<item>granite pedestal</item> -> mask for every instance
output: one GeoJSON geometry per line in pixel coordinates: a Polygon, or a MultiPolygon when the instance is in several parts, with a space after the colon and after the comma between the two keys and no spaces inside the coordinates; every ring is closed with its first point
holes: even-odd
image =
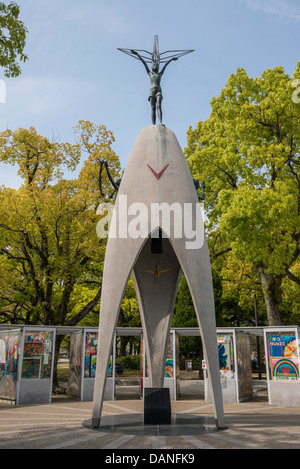
{"type": "Polygon", "coordinates": [[[169,388],[144,388],[144,424],[157,425],[155,424],[163,425],[167,424],[171,424],[171,408],[170,395],[169,388]]]}

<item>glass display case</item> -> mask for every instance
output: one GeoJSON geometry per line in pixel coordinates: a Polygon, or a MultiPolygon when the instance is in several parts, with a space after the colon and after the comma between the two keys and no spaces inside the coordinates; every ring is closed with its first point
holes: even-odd
{"type": "Polygon", "coordinates": [[[283,380],[290,380],[295,381],[299,380],[299,367],[298,350],[296,336],[296,331],[280,331],[276,332],[266,332],[266,340],[268,363],[268,371],[270,379],[274,381],[283,380]]]}
{"type": "Polygon", "coordinates": [[[265,339],[265,354],[267,361],[266,365],[269,403],[273,405],[285,405],[300,406],[299,385],[299,329],[295,326],[282,327],[268,328],[264,329],[265,339]]]}
{"type": "MultiPolygon", "coordinates": [[[[72,333],[70,339],[70,365],[69,380],[67,388],[67,394],[78,398],[82,401],[93,401],[94,383],[96,374],[98,339],[98,328],[86,328],[77,333],[72,333]]],[[[105,400],[114,400],[115,377],[113,372],[115,359],[115,346],[113,346],[109,362],[105,391],[104,396],[105,400]]]]}
{"type": "Polygon", "coordinates": [[[67,387],[66,391],[67,395],[75,397],[80,399],[81,395],[81,386],[82,362],[82,357],[83,335],[83,331],[80,331],[70,334],[70,347],[69,370],[69,375],[67,387]]]}
{"type": "Polygon", "coordinates": [[[223,379],[234,379],[235,375],[235,365],[234,354],[233,337],[233,333],[218,333],[217,336],[218,348],[218,352],[220,372],[220,377],[223,379]]]}
{"type": "MultiPolygon", "coordinates": [[[[84,378],[95,378],[97,361],[97,356],[98,336],[98,332],[87,331],[85,338],[85,349],[84,372],[84,378]]],[[[111,353],[108,368],[107,377],[112,379],[113,375],[113,353],[111,353]]]]}
{"type": "Polygon", "coordinates": [[[25,332],[22,366],[22,370],[21,379],[49,379],[51,375],[52,354],[53,344],[53,332],[47,331],[26,331],[25,332]]]}
{"type": "Polygon", "coordinates": [[[53,356],[55,341],[55,328],[49,328],[33,327],[26,326],[23,330],[21,352],[21,363],[20,384],[17,396],[17,404],[24,404],[47,403],[51,402],[52,381],[53,369],[53,356]]]}
{"type": "Polygon", "coordinates": [[[0,400],[15,402],[16,400],[17,385],[18,379],[18,366],[20,351],[21,329],[14,330],[0,331],[0,400]]]}
{"type": "MultiPolygon", "coordinates": [[[[218,351],[220,374],[223,399],[224,403],[236,403],[253,398],[252,370],[251,368],[250,345],[250,338],[248,333],[237,328],[226,328],[217,330],[217,337],[218,351]]],[[[207,372],[205,372],[205,400],[211,402],[211,394],[207,372]]]]}

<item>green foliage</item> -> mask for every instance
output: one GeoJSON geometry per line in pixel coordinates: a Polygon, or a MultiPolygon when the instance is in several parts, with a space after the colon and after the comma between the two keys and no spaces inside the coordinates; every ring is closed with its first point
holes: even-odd
{"type": "Polygon", "coordinates": [[[27,30],[23,23],[19,18],[20,8],[15,2],[10,2],[7,6],[4,2],[0,2],[0,65],[4,70],[4,75],[7,77],[15,77],[21,75],[21,69],[18,60],[25,62],[28,58],[24,51],[26,40],[27,30]]]}
{"type": "Polygon", "coordinates": [[[175,309],[172,321],[172,327],[197,327],[198,325],[197,319],[196,317],[192,299],[190,293],[186,279],[183,275],[179,284],[177,296],[175,305],[175,309]]]}
{"type": "Polygon", "coordinates": [[[118,327],[137,327],[141,326],[141,323],[137,298],[136,299],[136,294],[132,278],[130,278],[127,285],[124,296],[121,306],[120,313],[118,321],[118,327]]]}
{"type": "Polygon", "coordinates": [[[206,182],[206,193],[205,208],[208,220],[207,227],[213,260],[221,254],[231,252],[234,259],[246,266],[251,264],[256,272],[252,279],[256,284],[258,274],[270,326],[280,324],[280,306],[282,298],[282,282],[287,277],[296,283],[297,295],[299,295],[300,277],[290,275],[300,253],[300,158],[300,131],[299,126],[300,106],[292,101],[294,79],[300,77],[300,64],[298,63],[293,79],[287,75],[281,66],[266,70],[260,77],[254,78],[249,77],[244,69],[240,68],[230,76],[226,85],[218,98],[213,98],[211,102],[212,110],[209,119],[199,122],[194,130],[189,129],[186,155],[194,177],[206,182]]]}
{"type": "MultiPolygon", "coordinates": [[[[102,126],[95,126],[88,122],[80,121],[76,132],[90,130],[88,138],[94,140],[92,153],[85,162],[78,178],[69,180],[63,179],[62,167],[75,168],[79,162],[82,148],[80,142],[75,145],[54,143],[39,135],[34,128],[18,130],[14,132],[8,130],[0,133],[0,160],[5,163],[17,165],[24,183],[18,190],[2,187],[0,193],[0,298],[1,303],[0,322],[11,323],[58,325],[75,325],[83,323],[87,325],[96,325],[98,320],[101,283],[106,241],[97,237],[96,226],[99,218],[96,214],[97,204],[110,197],[106,172],[100,172],[100,162],[104,159],[110,161],[109,147],[113,139],[113,135],[102,126]],[[95,169],[98,161],[98,180],[88,179],[88,174],[95,169]],[[99,188],[99,181],[102,182],[102,193],[99,188]]],[[[119,168],[119,163],[115,154],[111,151],[114,168],[119,168]]],[[[114,176],[117,169],[112,169],[114,176]]]]}
{"type": "Polygon", "coordinates": [[[138,370],[140,370],[140,363],[141,359],[140,355],[129,355],[117,358],[116,359],[116,363],[120,365],[123,369],[138,370]]]}

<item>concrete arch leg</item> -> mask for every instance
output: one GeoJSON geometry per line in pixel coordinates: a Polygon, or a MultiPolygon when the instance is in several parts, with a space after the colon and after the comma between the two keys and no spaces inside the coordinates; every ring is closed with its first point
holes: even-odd
{"type": "Polygon", "coordinates": [[[111,238],[108,241],[106,250],[107,254],[105,259],[100,311],[98,341],[97,362],[94,390],[92,420],[92,427],[99,427],[102,410],[105,385],[107,376],[107,372],[113,339],[125,290],[135,261],[138,256],[141,249],[146,240],[142,239],[136,240],[111,238]]]}
{"type": "Polygon", "coordinates": [[[193,302],[202,340],[205,356],[207,363],[210,384],[212,391],[212,398],[214,407],[214,411],[217,427],[224,427],[224,416],[222,392],[220,378],[217,342],[214,297],[211,268],[208,248],[206,239],[205,237],[203,248],[196,250],[185,250],[182,240],[172,239],[171,243],[178,258],[189,287],[193,302]]]}

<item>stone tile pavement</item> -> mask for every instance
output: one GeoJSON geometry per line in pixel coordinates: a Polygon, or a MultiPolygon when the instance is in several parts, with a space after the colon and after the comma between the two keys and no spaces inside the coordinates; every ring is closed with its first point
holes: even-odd
{"type": "Polygon", "coordinates": [[[27,406],[0,405],[0,449],[97,449],[118,451],[123,450],[183,450],[187,452],[204,449],[300,449],[300,407],[282,407],[272,406],[264,399],[257,398],[252,401],[236,404],[224,404],[226,430],[213,431],[209,425],[213,418],[213,410],[212,405],[202,400],[179,400],[172,403],[172,414],[181,417],[202,419],[209,427],[199,425],[199,433],[195,425],[191,431],[184,425],[173,432],[169,425],[167,429],[145,429],[142,423],[130,427],[132,421],[142,422],[143,400],[124,400],[104,402],[103,420],[123,423],[123,427],[116,425],[115,429],[108,426],[95,430],[87,428],[82,424],[91,418],[92,402],[78,402],[60,398],[53,400],[52,404],[27,406]]]}

